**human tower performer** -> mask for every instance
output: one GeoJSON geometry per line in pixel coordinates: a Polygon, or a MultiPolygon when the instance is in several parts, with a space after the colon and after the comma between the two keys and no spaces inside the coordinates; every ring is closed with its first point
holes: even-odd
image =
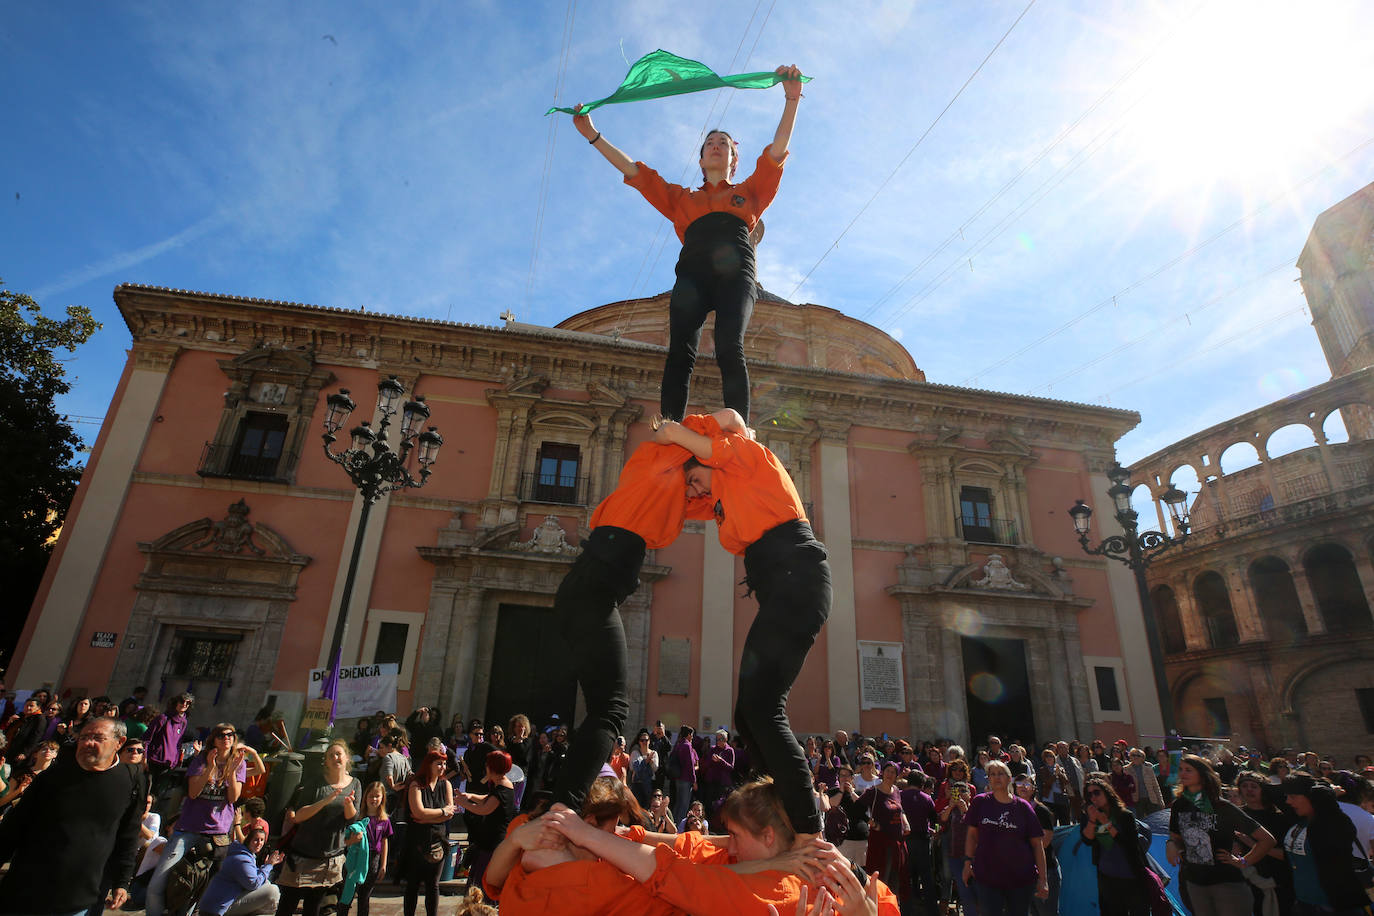
{"type": "Polygon", "coordinates": [[[830,610],[831,586],[825,547],[815,539],[794,485],[781,463],[748,429],[749,383],[742,342],[755,299],[755,256],[751,233],[778,190],[805,78],[796,66],[780,66],[773,72],[720,77],[699,64],[659,51],[636,63],[618,92],[604,100],[560,110],[573,114],[576,128],[654,207],[671,220],[683,244],[669,305],[669,344],[653,441],[640,445],[625,466],[615,491],[595,510],[584,549],[558,590],[554,609],[588,707],[554,789],[554,799],[577,811],[625,725],[627,652],[618,606],[635,591],[646,549],[664,547],[676,539],[686,518],[717,520],[722,546],[744,557],[749,585],[760,607],[743,648],[734,721],[765,771],[772,775],[793,828],[800,835],[815,835],[822,829],[805,757],[786,715],[786,697],[830,610]],[[695,190],[672,184],[610,143],[592,123],[589,112],[600,105],[725,86],[760,88],[780,83],[784,90],[784,110],[770,145],[760,153],[753,173],[740,184],[732,183],[739,161],[737,144],[725,130],[710,131],[698,154],[704,184],[695,190]],[[702,326],[712,310],[725,408],[711,415],[684,416],[702,326]]]}

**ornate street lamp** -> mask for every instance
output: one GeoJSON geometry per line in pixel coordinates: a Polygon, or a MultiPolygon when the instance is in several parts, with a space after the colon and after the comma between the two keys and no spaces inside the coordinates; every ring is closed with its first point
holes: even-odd
{"type": "Polygon", "coordinates": [[[404,395],[404,388],[394,375],[378,383],[377,410],[382,419],[375,431],[368,420],[350,430],[350,446],[339,453],[330,448],[356,406],[346,388],[328,396],[323,441],[326,456],[344,469],[362,497],[362,506],[329,653],[331,672],[338,667],[347,625],[348,613],[371,507],[385,494],[401,489],[423,487],[431,474],[443,441],[435,426],[422,431],[431,409],[419,395],[403,405],[399,450],[392,450],[388,440],[389,425],[404,395]],[[418,475],[412,475],[409,464],[413,452],[418,475]]]}
{"type": "Polygon", "coordinates": [[[1138,514],[1130,505],[1131,492],[1129,472],[1117,462],[1106,474],[1113,485],[1106,492],[1113,502],[1116,518],[1125,534],[1109,536],[1096,547],[1091,547],[1088,538],[1092,510],[1081,498],[1068,511],[1081,545],[1086,553],[1115,559],[1127,565],[1134,574],[1144,621],[1155,683],[1166,735],[1175,733],[1173,706],[1165,673],[1162,643],[1146,577],[1146,569],[1158,555],[1185,542],[1189,534],[1187,495],[1171,485],[1160,497],[1167,505],[1174,524],[1174,537],[1154,530],[1142,532],[1138,531],[1138,514]]]}

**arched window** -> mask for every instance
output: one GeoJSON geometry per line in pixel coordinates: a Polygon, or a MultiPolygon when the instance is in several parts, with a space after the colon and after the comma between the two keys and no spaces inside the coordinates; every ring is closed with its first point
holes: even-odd
{"type": "Polygon", "coordinates": [[[1187,647],[1181,622],[1181,616],[1173,589],[1166,585],[1160,585],[1151,592],[1151,599],[1159,628],[1164,652],[1168,654],[1177,654],[1186,651],[1187,647]]]}
{"type": "Polygon", "coordinates": [[[1367,631],[1374,627],[1374,621],[1350,553],[1343,546],[1327,543],[1313,548],[1304,559],[1304,565],[1312,591],[1328,632],[1367,631]]]}
{"type": "Polygon", "coordinates": [[[1264,557],[1251,564],[1248,574],[1260,617],[1264,620],[1269,638],[1276,643],[1291,642],[1307,635],[1307,627],[1295,586],[1287,564],[1277,557],[1264,557]]]}
{"type": "Polygon", "coordinates": [[[1206,571],[1194,581],[1194,597],[1211,647],[1217,649],[1232,647],[1238,644],[1239,638],[1235,618],[1226,583],[1221,575],[1213,571],[1206,571]]]}

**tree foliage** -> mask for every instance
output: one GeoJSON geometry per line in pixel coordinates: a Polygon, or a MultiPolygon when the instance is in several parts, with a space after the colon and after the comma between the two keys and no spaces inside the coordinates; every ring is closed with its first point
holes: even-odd
{"type": "MultiPolygon", "coordinates": [[[[56,409],[55,399],[71,390],[62,357],[88,340],[100,326],[86,306],[67,306],[65,319],[46,317],[31,296],[5,289],[0,280],[0,575],[5,583],[5,619],[21,627],[83,468],[74,460],[82,442],[64,415],[56,409]]],[[[0,632],[0,651],[11,648],[18,631],[0,632]]]]}

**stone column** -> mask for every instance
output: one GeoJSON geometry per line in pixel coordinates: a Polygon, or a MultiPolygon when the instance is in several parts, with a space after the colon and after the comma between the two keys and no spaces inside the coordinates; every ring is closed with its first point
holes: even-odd
{"type": "Polygon", "coordinates": [[[1188,582],[1188,574],[1184,573],[1181,577],[1168,583],[1173,588],[1183,630],[1187,649],[1193,651],[1209,649],[1210,645],[1203,623],[1198,614],[1191,588],[1188,582]]]}
{"type": "Polygon", "coordinates": [[[1301,607],[1303,616],[1310,636],[1325,633],[1326,628],[1304,567],[1300,557],[1286,558],[1289,562],[1289,569],[1301,607]]]}
{"type": "Polygon", "coordinates": [[[443,661],[444,679],[448,687],[447,710],[476,709],[471,704],[476,668],[477,649],[480,636],[479,626],[485,595],[484,590],[468,586],[455,588],[452,615],[443,661]]]}
{"type": "Polygon", "coordinates": [[[948,705],[945,696],[944,665],[939,653],[939,630],[908,595],[901,599],[905,666],[907,679],[907,704],[910,735],[938,735],[944,725],[937,714],[948,705]]]}
{"type": "Polygon", "coordinates": [[[1370,611],[1374,613],[1374,565],[1367,554],[1361,548],[1352,551],[1355,568],[1370,611]]]}
{"type": "Polygon", "coordinates": [[[847,440],[850,423],[821,421],[820,470],[822,485],[823,517],[826,522],[825,537],[831,571],[833,591],[832,607],[826,629],[829,717],[831,729],[859,727],[860,701],[850,495],[847,440]]]}
{"type": "Polygon", "coordinates": [[[62,682],[96,582],[123,509],[124,501],[168,377],[179,352],[178,346],[137,342],[131,350],[132,366],[110,409],[114,415],[103,428],[98,459],[84,473],[52,561],[55,569],[45,578],[50,584],[41,606],[35,606],[32,616],[35,621],[27,644],[21,642],[22,659],[16,671],[11,672],[12,683],[31,687],[62,682]]]}
{"type": "Polygon", "coordinates": [[[432,703],[443,709],[453,709],[452,705],[444,705],[446,698],[441,696],[443,684],[452,679],[452,673],[445,669],[448,658],[447,649],[452,637],[456,606],[468,589],[450,578],[439,579],[437,568],[433,580],[412,681],[413,694],[419,704],[432,703]]]}
{"type": "Polygon", "coordinates": [[[1263,641],[1266,637],[1265,626],[1258,612],[1258,606],[1251,591],[1249,579],[1243,567],[1230,565],[1225,568],[1225,577],[1232,599],[1232,609],[1236,619],[1240,642],[1263,641]]]}
{"type": "Polygon", "coordinates": [[[737,679],[735,668],[734,632],[736,568],[735,557],[720,544],[717,525],[710,523],[705,526],[705,539],[702,569],[702,613],[701,644],[697,647],[699,662],[699,695],[697,728],[702,727],[702,720],[709,716],[716,727],[728,722],[733,724],[734,689],[737,679]]]}

